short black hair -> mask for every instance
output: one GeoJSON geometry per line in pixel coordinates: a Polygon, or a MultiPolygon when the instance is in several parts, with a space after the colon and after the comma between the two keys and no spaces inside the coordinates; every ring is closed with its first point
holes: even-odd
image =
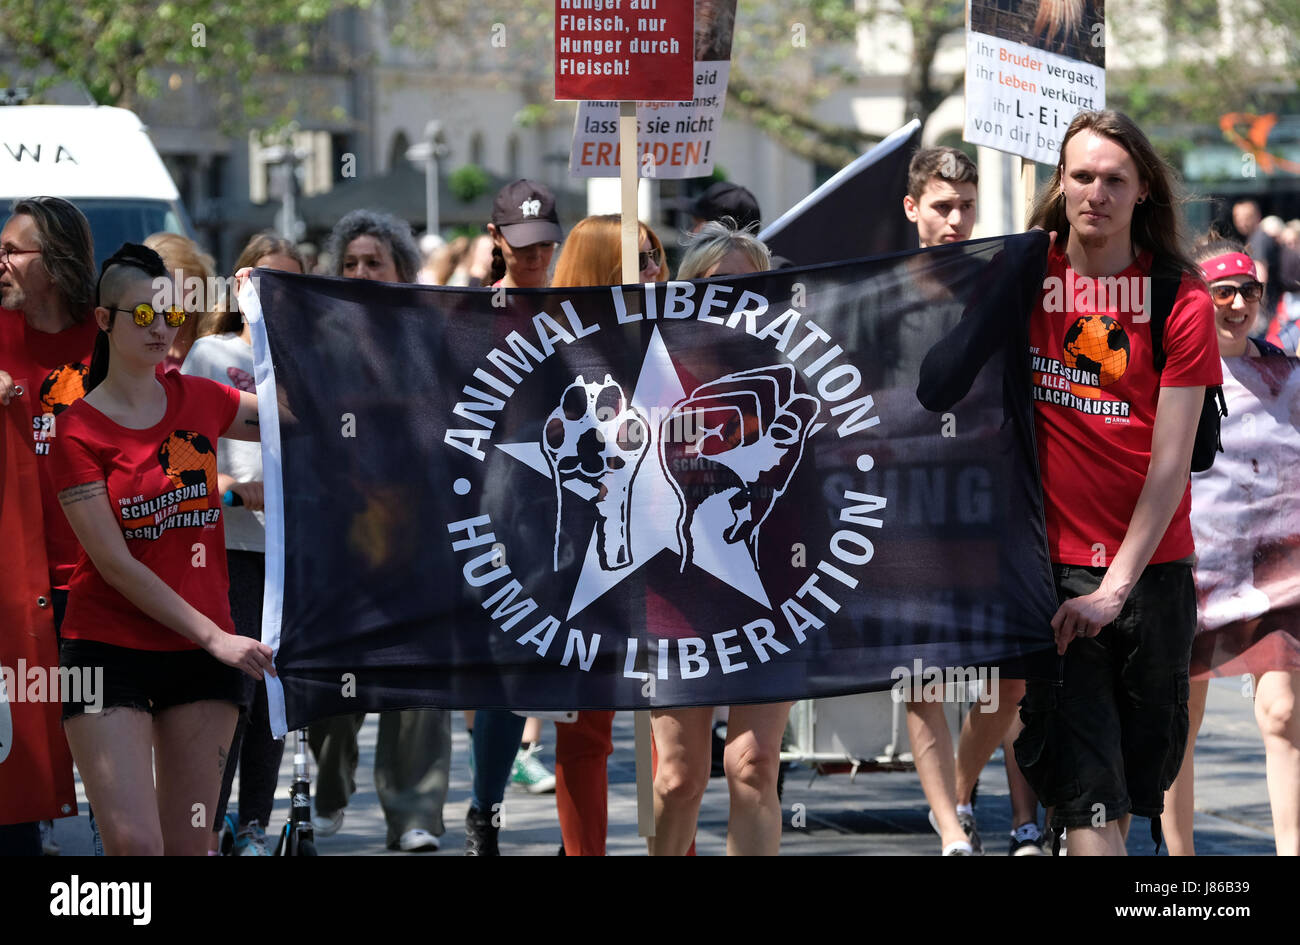
{"type": "MultiPolygon", "coordinates": [[[[153,249],[140,244],[126,243],[103,263],[95,290],[97,304],[104,307],[116,307],[126,286],[142,278],[153,280],[170,278],[163,260],[153,249]],[[112,305],[105,305],[107,299],[112,305]]],[[[85,383],[85,392],[89,394],[107,375],[110,353],[107,331],[100,330],[97,335],[85,383]]],[[[110,310],[108,321],[111,330],[116,313],[110,310]]]]}
{"type": "Polygon", "coordinates": [[[105,298],[117,302],[124,286],[128,283],[143,276],[153,279],[168,278],[169,274],[161,256],[151,248],[140,244],[125,243],[102,264],[99,278],[95,292],[97,305],[106,306],[105,298]]]}

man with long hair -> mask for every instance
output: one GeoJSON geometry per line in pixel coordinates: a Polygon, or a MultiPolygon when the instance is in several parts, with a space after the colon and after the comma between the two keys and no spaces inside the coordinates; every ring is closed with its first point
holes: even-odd
{"type": "Polygon", "coordinates": [[[1182,248],[1173,174],[1129,117],[1111,110],[1076,115],[1062,141],[1059,167],[1036,199],[1029,223],[1053,233],[1046,281],[1030,325],[1037,438],[1049,544],[1060,606],[1052,621],[1060,661],[1058,679],[1029,678],[1021,715],[1026,727],[1014,746],[1018,762],[1050,814],[1053,830],[1068,829],[1071,855],[1123,855],[1130,814],[1150,817],[1157,845],[1164,792],[1181,766],[1187,732],[1188,664],[1196,622],[1189,475],[1194,438],[1208,386],[1221,383],[1212,305],[1198,270],[1182,248]],[[1152,298],[1177,284],[1166,316],[1153,311],[1152,298]]]}
{"type": "MultiPolygon", "coordinates": [[[[96,281],[91,231],[85,216],[72,204],[57,197],[34,197],[16,201],[0,233],[0,408],[25,410],[40,477],[42,518],[51,592],[48,597],[56,633],[61,621],[70,579],[81,549],[58,503],[50,476],[54,452],[58,447],[55,431],[56,416],[84,395],[86,375],[97,331],[91,314],[96,281]]],[[[0,852],[58,852],[49,822],[44,822],[41,844],[34,844],[39,831],[35,823],[0,827],[0,852]]],[[[4,541],[29,539],[33,536],[0,536],[4,541]]]]}

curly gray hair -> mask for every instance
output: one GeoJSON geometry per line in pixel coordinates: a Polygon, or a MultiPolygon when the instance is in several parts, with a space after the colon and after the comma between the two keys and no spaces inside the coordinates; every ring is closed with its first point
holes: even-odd
{"type": "Polygon", "coordinates": [[[359,209],[350,212],[340,219],[333,229],[328,239],[327,250],[332,259],[333,275],[343,276],[343,261],[347,248],[352,241],[360,236],[369,235],[383,242],[390,250],[399,279],[406,283],[414,283],[421,264],[421,258],[409,224],[405,221],[388,214],[365,209],[359,209]]]}

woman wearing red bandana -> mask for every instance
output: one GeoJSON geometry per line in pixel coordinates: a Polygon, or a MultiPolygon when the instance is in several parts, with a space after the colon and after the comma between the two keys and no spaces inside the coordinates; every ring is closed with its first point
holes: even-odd
{"type": "Polygon", "coordinates": [[[1300,502],[1300,434],[1289,406],[1300,400],[1300,375],[1296,359],[1265,341],[1250,338],[1264,292],[1254,262],[1236,242],[1210,237],[1195,252],[1216,307],[1215,318],[1229,417],[1222,434],[1224,453],[1210,470],[1193,476],[1192,525],[1197,547],[1198,630],[1191,658],[1190,727],[1184,764],[1167,794],[1163,818],[1171,855],[1193,855],[1193,747],[1206,706],[1209,677],[1250,677],[1256,718],[1265,746],[1267,780],[1277,855],[1300,855],[1300,676],[1300,629],[1294,616],[1300,601],[1300,502]]]}

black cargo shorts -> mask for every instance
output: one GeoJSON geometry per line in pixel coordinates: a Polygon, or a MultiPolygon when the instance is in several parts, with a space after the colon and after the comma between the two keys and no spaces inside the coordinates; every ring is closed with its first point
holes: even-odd
{"type": "MultiPolygon", "coordinates": [[[[1128,813],[1155,818],[1163,811],[1163,795],[1180,770],[1188,734],[1189,659],[1196,626],[1196,602],[1191,559],[1147,566],[1132,590],[1118,618],[1095,637],[1072,640],[1062,661],[1062,680],[1028,679],[1019,714],[1025,726],[1014,747],[1018,764],[1045,807],[1054,807],[1053,828],[1100,826],[1128,813]]],[[[1106,569],[1071,565],[1053,565],[1059,601],[1093,593],[1100,584],[1106,569]]]]}

